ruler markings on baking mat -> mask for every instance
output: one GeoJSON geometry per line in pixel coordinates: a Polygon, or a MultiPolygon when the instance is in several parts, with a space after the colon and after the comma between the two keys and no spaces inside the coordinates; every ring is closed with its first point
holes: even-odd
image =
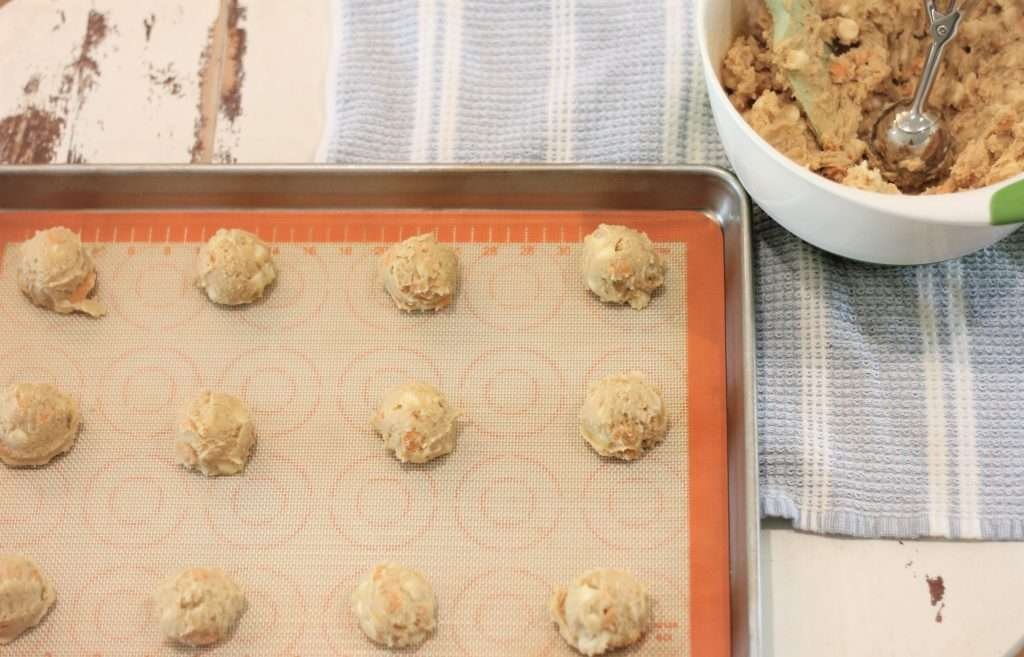
{"type": "Polygon", "coordinates": [[[48,468],[0,477],[0,500],[21,499],[40,511],[31,517],[0,506],[0,528],[15,527],[16,549],[34,555],[59,581],[60,609],[22,644],[38,651],[115,654],[78,615],[128,614],[138,628],[120,632],[124,651],[164,654],[143,608],[107,609],[113,594],[144,597],[154,576],[194,558],[233,568],[252,590],[248,615],[223,654],[376,654],[346,615],[345,597],[360,569],[382,559],[430,562],[441,605],[441,628],[427,654],[479,654],[485,637],[472,628],[493,621],[502,641],[489,654],[569,654],[544,616],[546,590],[593,566],[633,567],[655,592],[655,626],[637,654],[720,656],[729,654],[727,479],[725,436],[724,267],[721,229],[699,213],[582,211],[92,212],[0,212],[0,316],[10,329],[0,356],[0,384],[17,375],[49,375],[82,396],[85,424],[76,449],[48,468]],[[675,429],[663,445],[633,464],[610,463],[595,457],[575,434],[575,417],[586,380],[629,365],[652,371],[675,402],[675,429]],[[177,469],[167,448],[174,424],[168,403],[202,385],[251,395],[261,437],[250,467],[243,476],[208,482],[177,469]],[[434,467],[406,470],[385,455],[364,425],[378,385],[399,375],[438,378],[466,413],[458,450],[434,467]],[[14,254],[6,247],[52,225],[66,225],[94,245],[99,273],[99,299],[113,302],[107,318],[58,317],[27,305],[11,279],[14,254]],[[603,306],[583,291],[575,270],[580,238],[601,223],[621,223],[646,231],[671,264],[665,291],[644,312],[603,306]],[[431,318],[396,313],[373,280],[374,260],[388,242],[431,231],[460,250],[464,276],[454,312],[431,318]],[[240,312],[214,308],[185,284],[199,244],[223,226],[249,229],[273,244],[282,277],[264,301],[240,312]],[[403,522],[369,513],[384,507],[363,489],[370,484],[403,490],[393,505],[403,522]],[[143,518],[130,514],[132,488],[152,508],[143,518]],[[348,440],[345,453],[324,452],[324,440],[348,440]],[[165,304],[146,296],[158,288],[175,296],[165,304]],[[103,584],[103,563],[124,582],[103,584]],[[118,570],[119,555],[129,556],[132,566],[118,570]],[[77,554],[89,567],[68,562],[77,554]]]}

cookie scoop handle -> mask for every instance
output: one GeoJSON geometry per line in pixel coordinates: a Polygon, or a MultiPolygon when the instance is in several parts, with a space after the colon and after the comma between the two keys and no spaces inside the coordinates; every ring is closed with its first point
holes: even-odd
{"type": "Polygon", "coordinates": [[[936,7],[936,0],[924,0],[925,9],[929,22],[929,32],[933,39],[915,95],[909,111],[901,115],[897,120],[901,123],[900,127],[908,132],[916,132],[921,129],[919,125],[922,121],[932,121],[925,114],[925,108],[938,74],[946,46],[956,35],[967,7],[975,0],[963,0],[951,3],[950,9],[944,13],[936,7]]]}

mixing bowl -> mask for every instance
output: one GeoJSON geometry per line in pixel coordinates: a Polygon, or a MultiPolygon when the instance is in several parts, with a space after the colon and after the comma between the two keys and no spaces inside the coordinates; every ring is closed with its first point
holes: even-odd
{"type": "Polygon", "coordinates": [[[958,257],[984,248],[1013,233],[1024,221],[1024,175],[980,190],[928,196],[885,195],[844,186],[817,175],[785,157],[758,135],[731,104],[719,78],[722,61],[734,39],[746,29],[746,5],[751,0],[697,0],[699,44],[712,109],[724,148],[735,171],[755,202],[780,224],[804,240],[830,252],[853,259],[875,263],[900,265],[928,263],[958,257]]]}

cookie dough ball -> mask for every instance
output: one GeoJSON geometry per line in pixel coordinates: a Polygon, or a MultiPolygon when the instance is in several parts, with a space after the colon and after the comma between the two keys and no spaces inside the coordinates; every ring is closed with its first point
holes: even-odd
{"type": "Polygon", "coordinates": [[[228,637],[238,622],[246,606],[245,594],[235,581],[222,571],[208,568],[188,568],[163,582],[156,591],[154,601],[162,633],[169,640],[186,645],[196,647],[211,645],[228,637]]]}
{"type": "Polygon", "coordinates": [[[592,233],[585,238],[583,252],[580,264],[585,285],[603,302],[618,304],[627,304],[636,309],[647,307],[653,292],[664,284],[665,265],[646,234],[626,227],[602,224],[592,233]]]}
{"type": "Polygon", "coordinates": [[[646,587],[627,572],[608,569],[596,569],[581,575],[567,587],[561,587],[554,592],[549,605],[550,614],[564,640],[585,656],[593,656],[637,643],[649,628],[651,621],[651,601],[646,587]]]}
{"type": "Polygon", "coordinates": [[[589,387],[586,399],[580,413],[580,431],[583,438],[600,455],[633,461],[661,441],[667,433],[668,422],[666,409],[662,393],[658,388],[647,382],[639,372],[629,372],[624,374],[609,376],[594,383],[589,387]]]}
{"type": "Polygon", "coordinates": [[[25,631],[39,624],[55,602],[56,595],[51,585],[43,576],[35,564],[27,559],[17,556],[0,556],[0,644],[9,644],[25,631]]]}
{"type": "Polygon", "coordinates": [[[265,290],[275,279],[277,274],[269,247],[254,234],[238,229],[220,229],[200,250],[196,285],[205,291],[210,300],[220,305],[237,306],[251,303],[262,297],[265,290]]]}
{"type": "Polygon", "coordinates": [[[186,406],[179,427],[176,446],[177,461],[188,468],[198,470],[207,476],[232,475],[244,470],[256,439],[254,426],[247,408],[239,399],[229,395],[203,390],[200,395],[186,406]]]}
{"type": "Polygon", "coordinates": [[[21,246],[19,263],[17,269],[17,281],[20,289],[35,305],[64,314],[80,312],[96,317],[104,315],[106,311],[102,305],[89,297],[96,285],[96,272],[94,264],[77,234],[64,227],[56,227],[38,232],[21,246]]]}
{"type": "Polygon", "coordinates": [[[70,450],[78,434],[80,422],[79,402],[48,384],[19,383],[6,387],[0,396],[0,460],[9,466],[39,466],[47,463],[55,457],[70,450]]]}
{"type": "Polygon", "coordinates": [[[381,256],[379,263],[379,275],[385,288],[399,308],[406,311],[436,311],[450,306],[458,281],[458,258],[454,250],[447,245],[438,242],[433,233],[413,237],[392,246],[381,256]]]}
{"type": "Polygon", "coordinates": [[[436,598],[430,583],[421,572],[392,563],[384,563],[376,566],[358,585],[351,595],[352,610],[362,630],[371,641],[393,649],[417,646],[425,642],[436,628],[436,598]]]}
{"type": "Polygon", "coordinates": [[[453,451],[456,445],[456,419],[460,414],[450,406],[444,395],[431,385],[423,382],[411,382],[395,387],[386,393],[371,421],[372,426],[380,435],[387,449],[393,452],[401,462],[424,463],[453,451]]]}

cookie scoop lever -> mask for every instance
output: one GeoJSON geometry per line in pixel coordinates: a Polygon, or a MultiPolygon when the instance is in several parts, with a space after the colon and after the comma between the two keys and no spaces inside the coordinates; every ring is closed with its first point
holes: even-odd
{"type": "Polygon", "coordinates": [[[939,117],[927,111],[926,106],[937,76],[946,46],[956,35],[963,18],[975,0],[950,0],[945,11],[939,10],[935,0],[924,0],[925,11],[929,21],[929,33],[933,39],[914,98],[911,102],[897,104],[887,110],[876,123],[872,146],[884,177],[905,191],[917,191],[942,177],[950,166],[950,139],[939,117]]]}

